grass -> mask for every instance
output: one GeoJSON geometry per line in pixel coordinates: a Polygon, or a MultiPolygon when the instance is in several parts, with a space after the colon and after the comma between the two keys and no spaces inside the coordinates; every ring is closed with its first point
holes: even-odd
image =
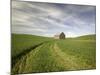
{"type": "Polygon", "coordinates": [[[96,46],[95,41],[93,40],[76,40],[72,39],[74,40],[67,40],[57,41],[57,43],[63,52],[67,54],[65,55],[75,56],[73,57],[78,59],[77,60],[76,62],[79,66],[78,65],[79,69],[93,69],[97,66],[95,65],[96,63],[96,58],[95,60],[96,56],[96,48],[95,50],[96,46]]]}
{"type": "Polygon", "coordinates": [[[75,39],[82,40],[96,40],[96,35],[94,34],[90,34],[92,35],[86,35],[78,37],[75,39]]]}
{"type": "Polygon", "coordinates": [[[96,67],[96,48],[95,35],[91,35],[83,36],[76,38],[62,40],[58,40],[50,38],[37,36],[30,35],[16,34],[12,34],[12,57],[15,57],[20,55],[22,56],[15,58],[17,59],[12,59],[12,65],[11,72],[15,74],[30,73],[47,72],[65,71],[74,70],[95,69],[96,67]],[[26,53],[23,52],[27,51],[26,52],[26,53]],[[90,39],[91,38],[93,39],[90,39]]]}
{"type": "Polygon", "coordinates": [[[29,49],[29,48],[39,44],[45,41],[49,41],[51,38],[44,37],[31,35],[21,34],[12,34],[11,41],[11,46],[12,44],[11,49],[12,47],[11,53],[12,57],[19,55],[21,53],[23,53],[23,51],[29,49]]]}

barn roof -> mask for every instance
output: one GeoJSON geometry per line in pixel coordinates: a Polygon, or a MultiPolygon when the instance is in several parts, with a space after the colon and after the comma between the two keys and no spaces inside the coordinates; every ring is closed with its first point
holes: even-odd
{"type": "Polygon", "coordinates": [[[63,33],[65,32],[60,32],[62,33],[58,33],[53,36],[57,37],[60,36],[62,34],[66,35],[63,33]]]}

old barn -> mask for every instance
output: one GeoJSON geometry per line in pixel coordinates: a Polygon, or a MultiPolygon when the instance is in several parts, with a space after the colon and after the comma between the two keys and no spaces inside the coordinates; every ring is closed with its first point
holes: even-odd
{"type": "Polygon", "coordinates": [[[57,39],[65,39],[65,35],[64,32],[62,32],[59,34],[54,35],[54,38],[57,39]]]}

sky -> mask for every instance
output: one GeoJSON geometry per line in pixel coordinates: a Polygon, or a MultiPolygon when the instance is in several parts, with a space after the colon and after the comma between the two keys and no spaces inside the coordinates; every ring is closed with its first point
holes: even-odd
{"type": "Polygon", "coordinates": [[[21,34],[28,34],[37,35],[41,36],[52,37],[56,34],[63,32],[66,34],[66,37],[73,37],[85,35],[91,34],[95,34],[95,30],[96,22],[95,24],[96,12],[96,8],[95,6],[85,5],[66,4],[50,3],[37,2],[17,1],[12,1],[12,26],[11,24],[12,33],[21,34]]]}

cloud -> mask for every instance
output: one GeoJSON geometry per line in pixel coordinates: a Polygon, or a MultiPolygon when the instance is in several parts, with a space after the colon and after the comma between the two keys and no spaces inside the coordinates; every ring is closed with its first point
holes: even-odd
{"type": "Polygon", "coordinates": [[[12,1],[12,33],[27,34],[39,35],[46,36],[53,36],[55,34],[59,32],[59,33],[63,31],[64,33],[65,31],[66,35],[71,36],[77,36],[87,34],[94,34],[95,32],[95,14],[96,16],[95,8],[96,10],[95,6],[87,6],[79,5],[65,4],[49,3],[32,2],[16,1],[12,1]]]}

